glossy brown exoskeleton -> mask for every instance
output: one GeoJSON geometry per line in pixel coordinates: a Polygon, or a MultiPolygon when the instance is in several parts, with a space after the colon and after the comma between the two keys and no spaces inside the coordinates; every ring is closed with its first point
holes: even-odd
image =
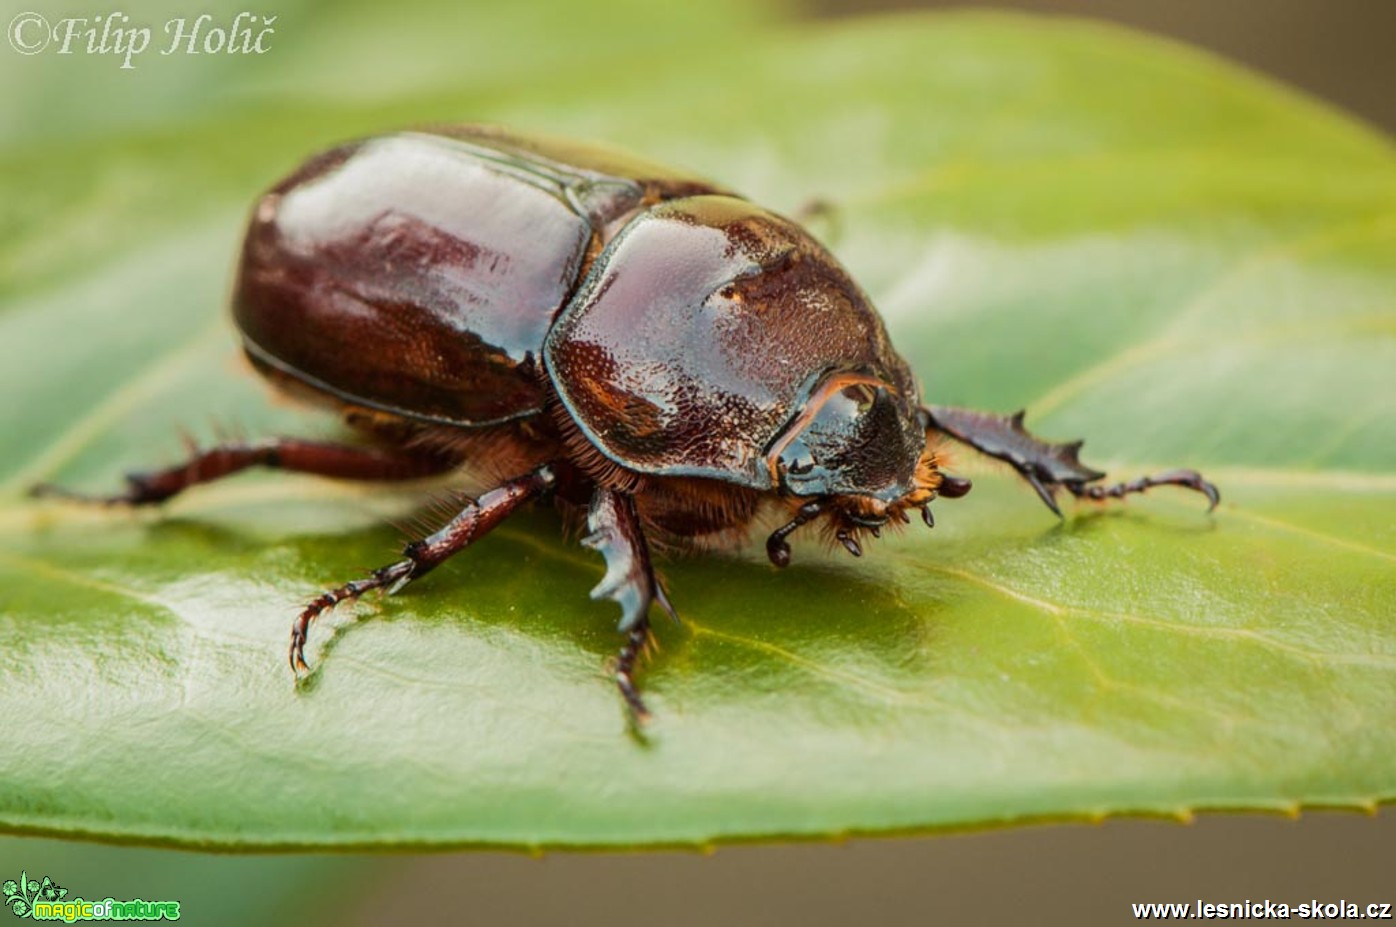
{"type": "Polygon", "coordinates": [[[250,218],[232,306],[248,357],[275,385],[340,409],[369,442],[346,445],[287,439],[220,445],[168,470],[131,475],[127,492],[102,501],[148,504],[256,464],[355,480],[403,480],[473,466],[509,475],[430,536],[407,545],[401,560],[321,595],[302,611],[292,627],[290,660],[301,672],[308,625],[322,611],[374,589],[396,590],[466,547],[531,498],[550,496],[567,511],[586,512],[586,545],[603,553],[608,571],[591,595],[618,601],[624,640],[614,677],[635,716],[646,713],[632,679],[637,658],[648,640],[651,605],[675,614],[651,566],[650,541],[689,549],[734,544],[771,513],[779,516],[765,546],[777,567],[790,562],[789,534],[817,519],[856,557],[863,537],[918,510],[929,526],[932,500],[964,495],[971,484],[942,472],[932,436],[944,434],[1012,465],[1057,515],[1056,489],[1099,500],[1170,483],[1202,491],[1215,506],[1218,491],[1193,470],[1180,470],[1109,487],[1076,457],[1080,443],[1048,445],[1024,431],[1021,413],[1007,417],[921,404],[915,380],[865,295],[832,256],[797,224],[700,178],[592,146],[477,127],[397,133],[347,144],[313,158],[262,197],[250,218]]]}

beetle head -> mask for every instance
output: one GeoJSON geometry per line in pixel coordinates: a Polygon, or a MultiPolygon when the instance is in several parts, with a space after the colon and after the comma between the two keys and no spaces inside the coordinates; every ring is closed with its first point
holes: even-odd
{"type": "Polygon", "coordinates": [[[799,414],[772,445],[767,455],[768,466],[782,490],[796,496],[864,495],[887,503],[912,492],[916,468],[924,443],[924,430],[914,419],[908,422],[893,386],[875,377],[859,373],[836,372],[824,376],[799,414]]]}
{"type": "Polygon", "coordinates": [[[879,527],[891,521],[906,523],[908,509],[919,508],[928,525],[932,523],[927,506],[939,494],[954,497],[969,491],[969,481],[945,476],[939,469],[941,454],[925,446],[929,420],[922,410],[890,384],[870,374],[843,372],[826,373],[813,389],[801,413],[792,420],[768,450],[766,462],[774,483],[796,508],[794,520],[768,540],[768,552],[779,566],[789,561],[789,549],[783,537],[795,527],[819,515],[826,516],[829,533],[855,554],[862,552],[857,539],[862,532],[876,534],[879,527]]]}

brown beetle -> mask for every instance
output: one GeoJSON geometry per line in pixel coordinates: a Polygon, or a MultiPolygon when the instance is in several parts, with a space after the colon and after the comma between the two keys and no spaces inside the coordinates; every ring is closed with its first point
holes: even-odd
{"type": "Polygon", "coordinates": [[[604,554],[608,572],[592,594],[619,602],[624,640],[614,677],[635,717],[646,716],[632,676],[648,636],[651,604],[675,614],[651,565],[650,540],[681,549],[736,544],[769,512],[781,515],[765,546],[773,564],[788,565],[790,533],[817,519],[856,557],[863,537],[917,509],[931,526],[930,501],[967,493],[970,483],[942,472],[932,435],[945,434],[1012,465],[1059,517],[1054,491],[1100,500],[1170,483],[1200,491],[1216,506],[1218,491],[1193,470],[1178,470],[1109,487],[1076,457],[1080,443],[1047,445],[1022,429],[1022,413],[1005,417],[920,403],[916,382],[869,301],[837,261],[800,226],[705,180],[594,146],[479,127],[454,127],[386,135],[340,146],[312,159],[262,197],[249,222],[232,307],[249,358],[277,387],[340,409],[371,443],[346,445],[286,439],[219,445],[171,469],[130,475],[127,492],[97,501],[138,505],[160,502],[189,487],[256,465],[358,480],[401,480],[481,465],[509,475],[434,534],[405,546],[403,559],[319,596],[294,621],[289,652],[293,670],[303,671],[307,626],[321,612],[376,588],[395,591],[469,545],[530,499],[548,494],[570,512],[587,511],[587,545],[604,554]]]}

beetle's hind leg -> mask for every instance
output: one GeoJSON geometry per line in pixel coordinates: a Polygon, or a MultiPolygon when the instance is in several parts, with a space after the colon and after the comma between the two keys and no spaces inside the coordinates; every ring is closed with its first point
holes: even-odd
{"type": "Polygon", "coordinates": [[[542,494],[555,484],[552,468],[545,465],[524,476],[507,481],[472,501],[444,527],[426,538],[409,543],[403,550],[404,559],[373,571],[368,577],[345,584],[322,594],[309,604],[296,618],[291,633],[289,659],[294,672],[308,671],[304,650],[310,623],[322,613],[345,601],[353,600],[372,590],[382,588],[391,594],[412,580],[422,576],[490,531],[524,503],[542,494]]]}
{"type": "Polygon", "coordinates": [[[650,640],[649,612],[651,605],[657,604],[674,619],[678,617],[653,570],[649,551],[632,495],[599,488],[593,497],[588,515],[589,534],[582,540],[584,545],[600,551],[606,560],[607,570],[602,580],[591,592],[592,599],[610,598],[620,605],[622,613],[619,629],[627,636],[615,664],[614,678],[622,696],[636,721],[647,721],[649,713],[638,691],[634,677],[636,665],[650,640]]]}
{"type": "Polygon", "coordinates": [[[925,409],[931,426],[987,455],[1008,463],[1031,485],[1045,505],[1059,517],[1063,517],[1055,498],[1056,489],[1063,488],[1076,497],[1100,500],[1139,493],[1156,486],[1173,485],[1201,492],[1209,501],[1209,511],[1215,508],[1220,498],[1218,489],[1195,470],[1180,469],[1110,485],[1092,485],[1105,478],[1105,474],[1081,464],[1078,455],[1082,441],[1050,444],[1034,436],[1023,427],[1024,411],[1005,416],[952,407],[932,406],[925,409]]]}
{"type": "Polygon", "coordinates": [[[413,479],[443,473],[460,463],[455,457],[423,448],[398,449],[283,438],[259,441],[222,443],[201,451],[192,447],[187,461],[165,469],[128,474],[126,491],[108,495],[91,495],[48,484],[39,484],[31,489],[31,496],[60,498],[96,504],[141,506],[161,503],[195,485],[212,482],[256,466],[350,480],[393,481],[413,479]]]}

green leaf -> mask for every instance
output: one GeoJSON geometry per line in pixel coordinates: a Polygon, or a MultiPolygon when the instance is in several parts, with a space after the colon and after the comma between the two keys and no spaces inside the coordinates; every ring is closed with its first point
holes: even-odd
{"type": "Polygon", "coordinates": [[[1096,26],[1004,16],[887,17],[822,26],[771,25],[745,7],[610,10],[563,30],[570,6],[499,14],[459,41],[423,28],[442,8],[415,2],[356,8],[317,25],[308,5],[287,7],[277,62],[141,60],[137,79],[168,92],[156,105],[120,89],[104,109],[81,94],[111,62],[15,58],[51,106],[19,94],[0,173],[0,392],[8,396],[0,452],[0,716],[0,825],[11,831],[236,848],[417,845],[614,846],[963,827],[1031,819],[1375,803],[1396,796],[1396,268],[1396,158],[1388,141],[1328,110],[1192,52],[1096,26]],[[1171,466],[1198,466],[1222,487],[1224,505],[1209,518],[1199,497],[1165,489],[1124,504],[1075,507],[1059,525],[1018,481],[958,451],[955,469],[976,478],[970,497],[937,504],[938,528],[882,540],[857,561],[797,537],[793,567],[776,573],[756,549],[666,564],[670,593],[686,624],[658,626],[661,649],[641,678],[657,720],[634,739],[603,666],[619,645],[613,606],[586,599],[603,563],[565,537],[551,512],[523,515],[400,596],[335,613],[312,630],[313,679],[297,689],[284,660],[289,620],[310,596],[393,558],[401,535],[387,524],[412,513],[424,495],[257,473],[193,492],[154,514],[27,501],[33,481],[114,490],[123,472],[177,459],[177,430],[331,435],[333,422],[278,404],[241,368],[222,304],[244,210],[256,192],[310,152],[343,137],[417,121],[468,118],[601,139],[703,171],[783,211],[818,197],[835,208],[813,225],[866,286],[934,401],[1029,412],[1029,425],[1053,440],[1087,437],[1086,460],[1120,478],[1171,466]]]}

